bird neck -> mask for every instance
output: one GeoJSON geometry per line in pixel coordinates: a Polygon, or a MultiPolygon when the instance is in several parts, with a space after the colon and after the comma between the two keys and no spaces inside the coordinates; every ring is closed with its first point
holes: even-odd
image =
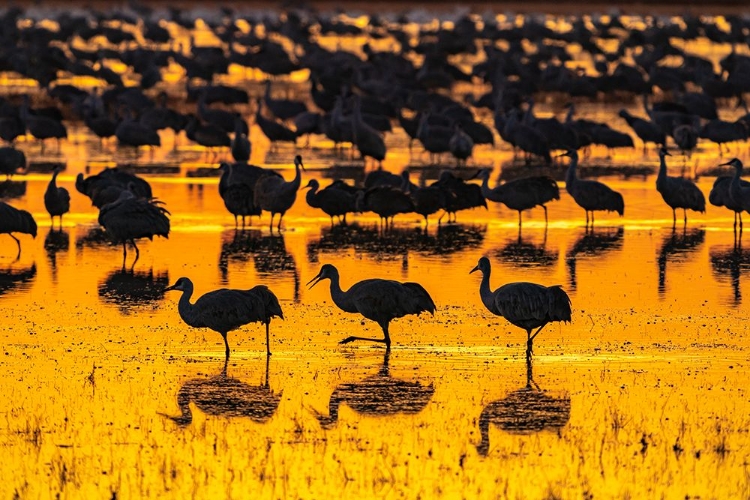
{"type": "Polygon", "coordinates": [[[193,304],[191,304],[190,300],[193,293],[193,286],[189,285],[183,291],[178,303],[178,312],[182,319],[190,326],[194,326],[194,313],[193,304]]]}
{"type": "Polygon", "coordinates": [[[567,171],[565,180],[566,184],[566,188],[568,188],[572,185],[577,181],[577,166],[578,160],[577,156],[571,156],[569,167],[567,171]]]}
{"type": "Polygon", "coordinates": [[[494,297],[490,287],[490,280],[491,270],[488,269],[486,272],[482,271],[482,279],[480,283],[480,297],[482,301],[485,306],[489,311],[494,313],[495,308],[494,305],[494,297]]]}
{"type": "Polygon", "coordinates": [[[54,171],[52,177],[48,186],[48,191],[56,190],[57,186],[56,185],[56,180],[59,173],[58,171],[54,171]]]}
{"type": "Polygon", "coordinates": [[[493,201],[497,201],[498,196],[502,195],[502,190],[498,189],[502,186],[496,186],[495,190],[489,187],[489,175],[485,175],[482,180],[481,189],[482,195],[486,198],[492,197],[493,201]]]}
{"type": "MultiPolygon", "coordinates": [[[[347,312],[352,310],[347,296],[347,292],[343,291],[340,286],[340,279],[338,273],[336,273],[330,277],[330,291],[332,299],[335,305],[341,309],[347,312]]],[[[353,310],[356,312],[356,309],[353,310]]]]}
{"type": "Polygon", "coordinates": [[[318,186],[312,185],[314,186],[310,187],[306,195],[306,200],[308,204],[312,207],[313,207],[317,208],[316,203],[316,199],[318,188],[318,186]]]}
{"type": "Polygon", "coordinates": [[[667,174],[666,156],[664,155],[660,155],[660,165],[658,173],[657,180],[660,180],[666,178],[667,174]]]}
{"type": "Polygon", "coordinates": [[[730,184],[730,196],[733,198],[737,197],[738,199],[741,198],[741,181],[740,181],[742,173],[742,167],[735,167],[735,173],[730,184]]]}
{"type": "Polygon", "coordinates": [[[291,185],[293,186],[295,191],[299,189],[301,182],[301,171],[300,164],[295,162],[295,176],[293,180],[291,181],[291,185]]]}

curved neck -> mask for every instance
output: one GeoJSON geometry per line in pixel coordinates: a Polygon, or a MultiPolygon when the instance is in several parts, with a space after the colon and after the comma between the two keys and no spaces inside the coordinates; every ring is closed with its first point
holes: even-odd
{"type": "Polygon", "coordinates": [[[178,311],[181,317],[188,325],[193,326],[194,320],[193,310],[193,306],[190,302],[190,299],[193,293],[193,287],[192,282],[184,289],[178,303],[178,311]]]}
{"type": "Polygon", "coordinates": [[[482,301],[485,306],[490,312],[494,312],[494,297],[490,287],[490,280],[491,270],[487,269],[486,271],[482,271],[482,279],[480,285],[480,297],[482,301]]]}
{"type": "Polygon", "coordinates": [[[660,179],[665,178],[667,174],[666,157],[665,155],[660,155],[660,165],[658,173],[658,179],[660,179]]]}
{"type": "Polygon", "coordinates": [[[291,183],[295,190],[299,189],[299,187],[301,183],[301,170],[299,162],[295,162],[295,176],[291,183]]]}
{"type": "Polygon", "coordinates": [[[577,178],[577,165],[578,159],[577,154],[573,154],[570,158],[570,162],[569,167],[567,171],[565,180],[566,184],[566,188],[568,188],[576,182],[577,178]]]}
{"type": "MultiPolygon", "coordinates": [[[[337,272],[330,277],[330,291],[332,299],[335,305],[341,309],[347,312],[351,312],[352,308],[351,308],[348,300],[347,293],[341,289],[340,284],[340,279],[337,272]]],[[[352,312],[356,312],[356,308],[355,310],[352,312]]]]}
{"type": "Polygon", "coordinates": [[[306,195],[306,200],[309,206],[315,207],[316,200],[315,199],[317,194],[318,188],[318,186],[314,185],[310,187],[306,195]]]}
{"type": "Polygon", "coordinates": [[[733,197],[738,195],[736,194],[741,194],[741,183],[740,179],[742,174],[743,169],[741,165],[740,167],[735,167],[735,173],[732,179],[730,186],[730,191],[733,197]]]}

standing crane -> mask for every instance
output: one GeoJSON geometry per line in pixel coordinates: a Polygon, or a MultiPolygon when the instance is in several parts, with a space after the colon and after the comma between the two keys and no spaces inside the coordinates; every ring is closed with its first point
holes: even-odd
{"type": "Polygon", "coordinates": [[[436,307],[428,292],[420,284],[410,282],[402,283],[394,280],[374,279],[367,279],[354,284],[347,291],[343,291],[340,286],[338,269],[330,264],[324,264],[318,274],[308,284],[312,288],[322,280],[329,279],[331,296],[334,304],[342,310],[351,313],[358,313],[366,318],[376,322],[380,325],[384,335],[383,339],[350,336],[342,340],[339,344],[344,344],[357,340],[385,343],[386,349],[390,349],[391,341],[389,333],[389,324],[391,320],[412,314],[418,315],[422,312],[429,312],[434,315],[436,307]]]}
{"type": "Polygon", "coordinates": [[[485,199],[498,203],[503,203],[510,209],[518,211],[519,229],[522,224],[522,211],[540,206],[544,209],[545,217],[545,226],[548,222],[548,217],[546,203],[560,199],[558,186],[555,180],[547,176],[537,176],[520,179],[508,182],[490,189],[488,183],[491,169],[483,169],[479,172],[479,176],[482,180],[482,194],[485,199]]]}
{"type": "Polygon", "coordinates": [[[57,177],[61,169],[57,167],[53,170],[53,174],[44,195],[44,201],[45,207],[51,218],[52,226],[54,222],[54,217],[60,216],[60,228],[62,228],[62,219],[64,214],[70,211],[70,195],[67,189],[63,187],[58,187],[56,184],[57,177]]]}
{"type": "MultiPolygon", "coordinates": [[[[739,219],[739,229],[741,234],[743,225],[742,220],[742,212],[747,210],[742,203],[742,199],[736,200],[731,196],[730,190],[734,177],[740,177],[742,168],[742,162],[735,158],[722,165],[733,165],[733,162],[739,162],[740,168],[735,171],[735,176],[723,176],[717,177],[709,194],[709,202],[713,205],[719,207],[725,207],[734,212],[734,230],[736,233],[739,219]]],[[[740,192],[746,191],[750,191],[750,182],[739,179],[740,192]]]]}
{"type": "Polygon", "coordinates": [[[594,211],[615,211],[622,217],[624,213],[624,201],[622,195],[600,182],[592,180],[582,180],[578,178],[576,170],[578,161],[578,153],[574,150],[569,150],[561,156],[570,156],[570,163],[566,175],[566,189],[573,198],[576,203],[586,211],[586,227],[588,227],[589,221],[589,212],[591,212],[591,222],[592,228],[594,223],[594,211]]]}
{"type": "Polygon", "coordinates": [[[671,156],[665,147],[659,150],[660,166],[656,182],[656,188],[666,203],[673,211],[673,228],[676,224],[676,208],[682,208],[684,215],[684,224],[687,225],[687,217],[686,210],[689,209],[703,213],[705,212],[705,197],[698,187],[690,180],[679,177],[672,177],[667,175],[666,156],[671,156]]]}
{"type": "Polygon", "coordinates": [[[494,314],[503,317],[512,324],[527,331],[527,356],[531,355],[533,348],[533,340],[548,323],[563,321],[568,323],[571,319],[571,301],[566,292],[558,285],[548,287],[530,282],[522,282],[508,283],[493,291],[490,288],[491,265],[489,259],[482,257],[470,272],[481,271],[483,276],[480,286],[480,296],[483,303],[488,310],[494,314]],[[537,329],[535,333],[531,333],[533,329],[537,329]]]}
{"type": "Polygon", "coordinates": [[[21,252],[20,240],[11,233],[16,233],[29,234],[35,238],[37,234],[37,225],[31,214],[24,210],[17,209],[0,200],[0,234],[7,234],[16,241],[18,249],[16,259],[20,258],[21,252]]]}
{"type": "MultiPolygon", "coordinates": [[[[735,168],[735,173],[729,186],[728,195],[729,201],[731,205],[727,204],[726,206],[735,212],[735,218],[739,217],[740,235],[742,232],[742,224],[741,211],[748,211],[750,214],[750,184],[746,181],[741,180],[741,176],[743,171],[743,164],[739,159],[735,158],[724,164],[735,168]]],[[[735,232],[737,223],[735,219],[735,232]]]]}
{"type": "Polygon", "coordinates": [[[280,214],[277,228],[280,233],[282,220],[285,213],[294,204],[301,182],[301,170],[305,169],[300,155],[296,155],[294,159],[295,172],[295,176],[293,180],[289,182],[280,177],[269,175],[264,176],[258,179],[255,185],[254,192],[255,204],[263,210],[271,212],[271,218],[269,226],[272,233],[273,229],[273,220],[276,213],[280,214]]]}
{"type": "Polygon", "coordinates": [[[182,292],[178,305],[178,312],[183,321],[190,326],[196,328],[208,328],[221,334],[225,345],[225,359],[229,359],[230,351],[227,339],[228,332],[235,330],[249,323],[258,322],[264,323],[266,327],[266,338],[267,356],[271,355],[269,338],[270,323],[273,317],[283,318],[283,313],[277,298],[269,288],[263,285],[256,286],[248,290],[226,289],[221,289],[209,292],[198,298],[194,304],[189,302],[194,290],[193,282],[188,277],[180,277],[173,286],[169,287],[164,291],[177,290],[182,292]]]}

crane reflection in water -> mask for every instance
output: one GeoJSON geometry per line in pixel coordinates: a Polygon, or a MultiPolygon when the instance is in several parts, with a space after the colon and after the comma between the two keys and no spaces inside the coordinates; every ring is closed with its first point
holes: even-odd
{"type": "Polygon", "coordinates": [[[27,290],[32,286],[37,274],[36,264],[34,262],[29,266],[20,266],[16,263],[6,266],[0,267],[0,297],[10,292],[17,292],[27,290]]]}
{"type": "Polygon", "coordinates": [[[50,230],[47,234],[44,241],[44,247],[47,257],[50,266],[53,284],[57,284],[58,253],[66,254],[70,246],[70,236],[69,232],[63,229],[57,230],[51,227],[50,230]]]}
{"type": "Polygon", "coordinates": [[[621,249],[623,244],[624,228],[620,227],[615,229],[611,228],[600,228],[595,231],[593,227],[584,231],[575,241],[566,254],[566,266],[568,270],[569,278],[568,284],[571,290],[575,291],[577,288],[577,274],[578,260],[582,258],[586,259],[598,257],[615,250],[621,249]]]}
{"type": "Polygon", "coordinates": [[[750,273],[750,253],[744,251],[739,244],[735,244],[732,248],[721,246],[712,247],[709,252],[712,271],[717,281],[723,281],[729,279],[732,289],[732,299],[729,303],[734,306],[738,306],[742,303],[741,289],[740,284],[742,275],[750,273]]]}
{"type": "Polygon", "coordinates": [[[703,244],[705,237],[705,229],[699,228],[693,228],[689,230],[685,228],[681,231],[673,227],[672,231],[663,238],[661,246],[657,256],[658,270],[658,290],[659,296],[663,298],[666,290],[667,272],[667,266],[668,262],[676,263],[683,262],[689,254],[695,251],[703,244]]]}
{"type": "Polygon", "coordinates": [[[258,385],[252,385],[227,375],[227,360],[219,374],[208,378],[196,378],[188,380],[182,384],[177,395],[177,403],[181,415],[174,416],[164,413],[159,414],[172,420],[181,427],[185,427],[191,424],[193,420],[193,412],[191,405],[209,416],[228,418],[248,418],[254,422],[261,424],[268,422],[275,413],[281,400],[282,392],[275,392],[270,388],[269,379],[269,369],[270,357],[266,357],[265,374],[264,381],[258,385]]]}
{"type": "Polygon", "coordinates": [[[140,309],[148,307],[155,309],[164,298],[164,291],[170,284],[168,271],[148,269],[148,271],[129,269],[123,267],[114,270],[108,274],[104,280],[99,284],[98,292],[101,302],[109,303],[117,306],[122,315],[137,314],[140,309]]]}
{"type": "Polygon", "coordinates": [[[382,364],[377,373],[367,377],[360,381],[341,384],[335,388],[329,399],[328,415],[315,411],[316,417],[323,428],[329,429],[335,426],[339,419],[339,412],[341,405],[345,404],[359,415],[374,417],[388,417],[400,414],[409,415],[414,415],[424,410],[434,395],[434,386],[432,382],[428,384],[418,381],[408,381],[392,377],[390,373],[390,349],[386,349],[382,364]]]}
{"type": "Polygon", "coordinates": [[[487,404],[483,409],[479,417],[479,425],[481,440],[476,446],[478,453],[482,456],[488,455],[490,447],[490,425],[493,424],[508,433],[526,435],[544,431],[558,431],[565,427],[570,419],[571,409],[571,399],[567,393],[554,393],[543,390],[533,381],[533,372],[532,359],[528,354],[526,360],[526,385],[508,394],[502,399],[487,404]]]}

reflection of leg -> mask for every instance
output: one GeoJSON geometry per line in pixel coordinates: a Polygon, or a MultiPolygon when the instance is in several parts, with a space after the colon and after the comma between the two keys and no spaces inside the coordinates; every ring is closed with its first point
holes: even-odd
{"type": "Polygon", "coordinates": [[[11,238],[12,238],[16,241],[17,245],[17,250],[18,250],[17,254],[16,259],[20,258],[21,251],[20,240],[12,234],[10,233],[8,233],[11,238]]]}
{"type": "Polygon", "coordinates": [[[270,335],[269,331],[270,327],[270,322],[266,322],[266,338],[267,352],[267,356],[271,356],[270,345],[269,341],[270,339],[270,335]]]}
{"type": "Polygon", "coordinates": [[[227,333],[221,333],[222,336],[225,344],[225,362],[228,361],[230,355],[230,351],[227,338],[227,333]]]}

